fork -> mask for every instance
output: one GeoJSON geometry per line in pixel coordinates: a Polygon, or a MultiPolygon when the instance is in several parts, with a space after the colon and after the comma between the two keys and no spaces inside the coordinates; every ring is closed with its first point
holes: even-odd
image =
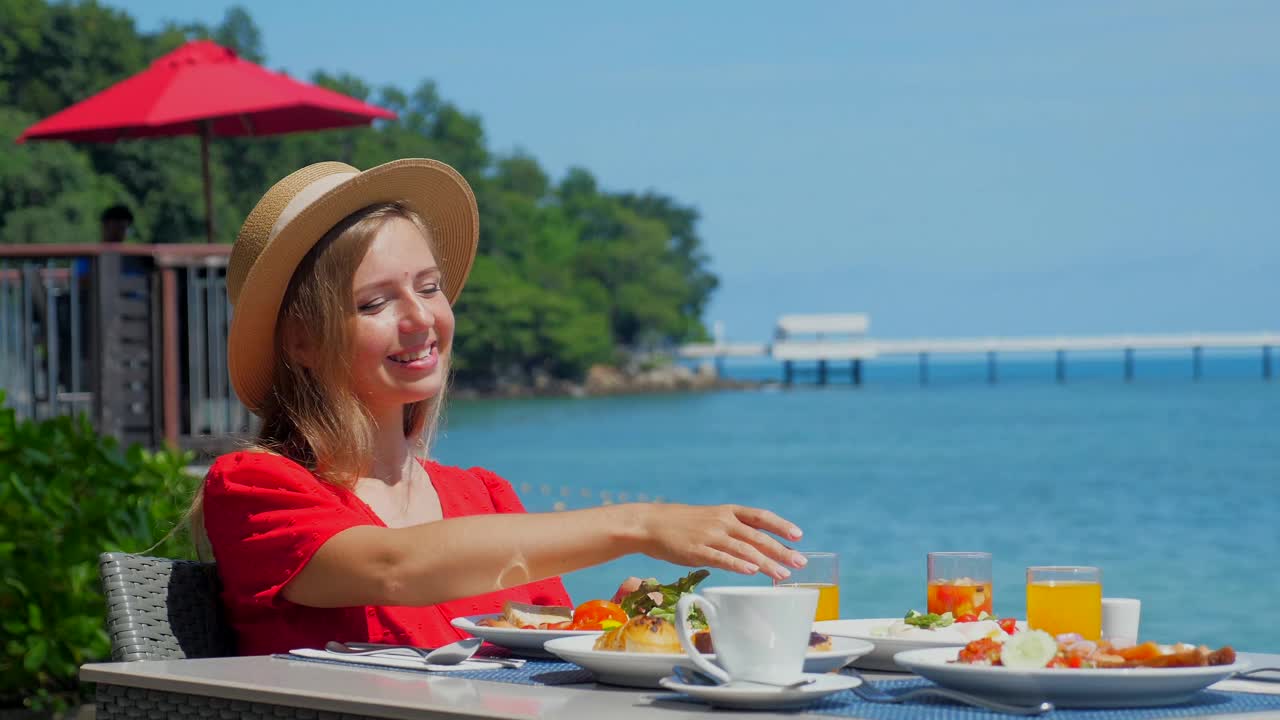
{"type": "Polygon", "coordinates": [[[931,687],[919,688],[899,694],[892,694],[870,683],[855,669],[846,666],[841,672],[864,681],[850,690],[865,701],[880,703],[902,703],[910,700],[930,697],[948,700],[1006,714],[1029,716],[1036,716],[1051,712],[1056,708],[1051,702],[1044,702],[1034,705],[1020,705],[1003,703],[962,692],[939,687],[931,687]]]}
{"type": "Polygon", "coordinates": [[[1247,677],[1258,673],[1269,672],[1280,673],[1280,667],[1260,667],[1237,673],[1231,676],[1231,679],[1238,679],[1247,680],[1253,682],[1280,682],[1280,677],[1247,677]]]}
{"type": "MultiPolygon", "coordinates": [[[[343,643],[332,641],[326,644],[326,649],[332,652],[356,656],[403,655],[407,653],[414,654],[427,662],[432,662],[428,657],[430,651],[424,648],[408,645],[351,642],[343,643]]],[[[472,656],[467,662],[487,663],[513,669],[520,669],[524,667],[525,660],[517,658],[504,658],[488,656],[472,656]]]]}

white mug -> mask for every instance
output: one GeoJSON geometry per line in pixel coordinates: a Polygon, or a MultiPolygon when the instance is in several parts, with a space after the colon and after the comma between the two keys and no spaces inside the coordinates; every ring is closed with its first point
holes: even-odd
{"type": "Polygon", "coordinates": [[[700,670],[724,683],[738,680],[771,683],[788,683],[800,679],[818,601],[818,590],[810,588],[786,587],[717,587],[704,590],[702,594],[687,593],[677,602],[677,632],[682,648],[700,670]],[[708,623],[718,666],[702,656],[694,646],[686,618],[694,605],[702,608],[708,623]]]}

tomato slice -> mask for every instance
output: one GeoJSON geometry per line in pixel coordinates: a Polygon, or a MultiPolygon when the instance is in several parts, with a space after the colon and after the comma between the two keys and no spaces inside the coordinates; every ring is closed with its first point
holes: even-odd
{"type": "Polygon", "coordinates": [[[619,605],[605,600],[592,600],[583,603],[575,609],[570,628],[578,630],[597,630],[602,629],[602,623],[612,620],[620,624],[626,623],[629,618],[619,605]]]}
{"type": "Polygon", "coordinates": [[[1017,631],[1016,618],[1004,618],[997,621],[1002,630],[1007,634],[1012,635],[1017,631]]]}

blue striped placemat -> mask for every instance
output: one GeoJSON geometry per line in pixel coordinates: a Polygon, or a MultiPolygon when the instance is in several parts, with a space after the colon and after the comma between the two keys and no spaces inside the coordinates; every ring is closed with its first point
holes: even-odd
{"type": "MultiPolygon", "coordinates": [[[[1100,710],[1088,709],[1059,709],[1047,716],[1056,720],[1147,720],[1273,711],[1280,711],[1280,695],[1204,690],[1188,702],[1173,706],[1100,710]]],[[[897,704],[882,704],[865,701],[848,691],[828,697],[806,708],[803,712],[874,720],[906,720],[923,717],[933,720],[1007,720],[1010,716],[933,699],[897,704]]],[[[594,684],[592,674],[572,663],[529,659],[522,669],[501,668],[433,673],[413,668],[381,667],[377,669],[527,685],[594,684]]],[[[901,692],[931,685],[926,679],[875,681],[876,686],[890,692],[901,692]]],[[[273,657],[295,661],[320,663],[368,670],[373,666],[344,661],[280,654],[273,657]]],[[[654,699],[701,704],[699,700],[662,690],[654,699]]]]}
{"type": "MultiPolygon", "coordinates": [[[[1148,720],[1259,712],[1280,710],[1280,695],[1205,690],[1200,692],[1190,701],[1175,706],[1111,709],[1057,709],[1043,717],[1055,720],[1148,720]]],[[[930,720],[1007,720],[1013,716],[933,699],[894,704],[875,703],[863,700],[849,691],[826,698],[803,709],[805,713],[864,718],[868,720],[913,720],[921,717],[930,720]]],[[[903,680],[874,681],[875,686],[891,693],[901,692],[933,685],[929,680],[914,678],[903,680]]],[[[698,700],[674,693],[667,693],[661,699],[702,704],[698,700]]]]}

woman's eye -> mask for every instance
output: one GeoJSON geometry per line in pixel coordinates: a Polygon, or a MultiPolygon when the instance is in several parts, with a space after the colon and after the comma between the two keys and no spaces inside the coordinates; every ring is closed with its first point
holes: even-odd
{"type": "Polygon", "coordinates": [[[371,312],[380,309],[385,303],[385,301],[378,299],[358,306],[358,310],[362,312],[371,312]]]}
{"type": "Polygon", "coordinates": [[[425,286],[419,289],[419,291],[421,294],[429,296],[434,294],[440,290],[439,284],[433,283],[425,286]]]}

